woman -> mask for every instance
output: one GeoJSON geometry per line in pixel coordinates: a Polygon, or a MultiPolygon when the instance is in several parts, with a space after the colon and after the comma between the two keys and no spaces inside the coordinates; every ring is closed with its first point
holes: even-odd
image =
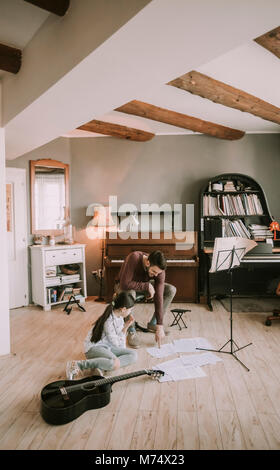
{"type": "MultiPolygon", "coordinates": [[[[76,379],[81,377],[83,371],[87,370],[100,369],[104,371],[116,370],[121,367],[124,367],[133,363],[137,360],[137,353],[127,348],[126,347],[126,333],[130,325],[134,323],[134,319],[131,313],[132,308],[134,305],[134,300],[131,294],[122,291],[106,308],[104,312],[94,325],[94,326],[89,332],[85,340],[84,345],[86,360],[71,361],[67,362],[66,371],[67,379],[76,379]],[[124,317],[128,317],[125,322],[124,317]]],[[[101,372],[95,370],[94,374],[101,372]]]]}

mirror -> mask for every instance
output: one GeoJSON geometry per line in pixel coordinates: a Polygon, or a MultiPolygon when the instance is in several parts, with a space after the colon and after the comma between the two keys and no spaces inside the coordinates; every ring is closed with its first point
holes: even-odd
{"type": "Polygon", "coordinates": [[[52,235],[58,235],[63,233],[63,227],[69,220],[69,165],[52,159],[46,159],[42,160],[30,161],[31,220],[31,234],[52,235]]]}

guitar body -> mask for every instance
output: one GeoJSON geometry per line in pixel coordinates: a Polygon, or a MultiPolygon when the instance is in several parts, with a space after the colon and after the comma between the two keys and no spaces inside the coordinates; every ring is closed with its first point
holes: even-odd
{"type": "Polygon", "coordinates": [[[98,375],[84,378],[80,380],[60,380],[49,384],[44,387],[41,392],[41,414],[43,418],[47,423],[56,425],[65,424],[77,418],[87,410],[101,408],[107,405],[110,401],[112,384],[119,381],[144,375],[148,375],[154,378],[160,378],[165,372],[158,370],[149,370],[142,370],[122,375],[105,378],[98,375]]]}
{"type": "Polygon", "coordinates": [[[47,423],[56,425],[65,424],[75,419],[88,410],[100,408],[105,406],[110,402],[111,390],[112,386],[110,383],[96,386],[94,384],[95,380],[100,380],[101,376],[92,376],[79,380],[62,380],[50,383],[43,388],[41,392],[41,414],[43,418],[47,423]],[[73,385],[80,385],[79,389],[76,389],[67,393],[67,399],[63,396],[60,390],[73,385]]]}

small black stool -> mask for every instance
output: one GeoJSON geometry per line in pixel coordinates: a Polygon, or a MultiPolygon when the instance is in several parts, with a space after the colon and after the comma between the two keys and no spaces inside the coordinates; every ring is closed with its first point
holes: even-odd
{"type": "Polygon", "coordinates": [[[173,327],[172,326],[178,325],[180,330],[182,329],[180,323],[179,324],[180,320],[181,320],[185,328],[187,328],[187,327],[182,317],[183,313],[187,312],[191,312],[191,310],[183,309],[172,309],[171,311],[173,314],[174,318],[173,323],[169,326],[173,327]]]}

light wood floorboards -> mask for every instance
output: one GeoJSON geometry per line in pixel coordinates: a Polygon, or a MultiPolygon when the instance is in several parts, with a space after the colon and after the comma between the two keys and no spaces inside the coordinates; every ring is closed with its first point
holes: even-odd
{"type": "MultiPolygon", "coordinates": [[[[104,304],[88,301],[85,314],[74,307],[70,315],[66,315],[60,306],[47,313],[34,306],[11,311],[12,355],[0,357],[1,390],[0,399],[0,449],[149,449],[165,450],[184,449],[245,449],[254,450],[269,449],[280,450],[280,322],[275,322],[270,328],[264,325],[266,313],[234,313],[234,338],[238,345],[242,346],[252,341],[253,345],[239,352],[238,357],[250,368],[248,373],[231,355],[221,354],[222,362],[204,367],[207,376],[203,378],[158,384],[146,376],[114,384],[110,404],[105,408],[86,412],[75,421],[63,426],[51,426],[45,423],[39,413],[41,388],[47,383],[65,377],[66,360],[83,358],[83,340],[92,323],[104,309],[104,304]]],[[[186,314],[185,321],[189,328],[179,331],[177,326],[168,328],[171,332],[165,342],[177,338],[202,336],[208,339],[216,349],[220,347],[229,339],[229,314],[219,302],[214,301],[214,312],[209,312],[205,305],[187,304],[176,304],[177,307],[191,308],[191,312],[186,314]]],[[[138,350],[138,363],[118,371],[114,375],[150,367],[162,361],[148,355],[146,348],[154,345],[154,334],[140,333],[143,347],[138,350]]],[[[137,304],[135,314],[139,323],[144,325],[153,312],[152,305],[137,304]]],[[[168,313],[165,323],[169,326],[173,318],[168,313]]]]}

